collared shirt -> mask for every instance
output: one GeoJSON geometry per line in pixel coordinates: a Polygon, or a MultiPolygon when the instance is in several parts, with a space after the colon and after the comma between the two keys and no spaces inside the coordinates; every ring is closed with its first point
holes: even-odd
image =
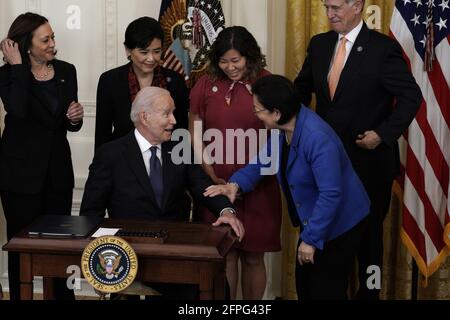
{"type": "MultiPolygon", "coordinates": [[[[151,153],[150,149],[153,145],[144,138],[137,129],[134,129],[134,134],[141,152],[142,154],[143,159],[148,175],[150,175],[150,161],[151,153]]],[[[157,149],[157,154],[156,154],[162,165],[161,148],[161,144],[157,144],[159,145],[156,145],[157,149]]],[[[227,207],[223,209],[222,209],[220,213],[221,217],[226,211],[230,211],[234,214],[236,215],[236,211],[232,208],[231,207],[227,207]]]]}
{"type": "MultiPolygon", "coordinates": [[[[346,40],[347,38],[346,47],[346,54],[344,66],[349,56],[353,46],[363,26],[363,20],[361,20],[359,24],[348,33],[345,36],[346,40]]],[[[345,35],[339,34],[339,36],[335,46],[334,55],[335,56],[337,52],[337,49],[341,39],[342,39],[345,35]]],[[[330,64],[330,68],[331,70],[331,65],[334,58],[333,59],[330,64]]]]}
{"type": "MultiPolygon", "coordinates": [[[[151,153],[150,149],[153,145],[144,138],[136,128],[134,132],[134,133],[141,152],[142,154],[143,159],[148,175],[150,175],[150,161],[151,153]]],[[[156,154],[161,163],[161,167],[162,165],[161,148],[161,144],[155,145],[157,148],[157,152],[156,154]]]]}

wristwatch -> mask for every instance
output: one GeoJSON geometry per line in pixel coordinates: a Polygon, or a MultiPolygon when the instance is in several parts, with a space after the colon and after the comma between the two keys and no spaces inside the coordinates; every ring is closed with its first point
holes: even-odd
{"type": "Polygon", "coordinates": [[[228,208],[224,208],[220,213],[220,217],[221,216],[227,212],[227,211],[230,212],[236,216],[237,214],[237,213],[233,208],[229,207],[228,208]]]}

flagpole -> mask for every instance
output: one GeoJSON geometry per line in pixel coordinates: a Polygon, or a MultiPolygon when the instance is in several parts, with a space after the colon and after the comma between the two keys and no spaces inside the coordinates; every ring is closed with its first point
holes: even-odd
{"type": "Polygon", "coordinates": [[[416,262],[414,258],[412,260],[412,274],[411,293],[411,299],[412,301],[416,301],[418,296],[418,267],[416,262]]]}

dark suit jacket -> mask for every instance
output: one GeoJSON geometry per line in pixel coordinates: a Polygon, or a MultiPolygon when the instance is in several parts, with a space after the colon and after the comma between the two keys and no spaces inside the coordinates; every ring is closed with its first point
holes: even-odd
{"type": "Polygon", "coordinates": [[[20,193],[33,194],[41,191],[46,179],[51,179],[54,187],[66,189],[72,189],[74,185],[74,179],[70,147],[66,136],[68,131],[79,131],[83,122],[72,126],[66,116],[69,105],[73,101],[77,101],[77,79],[75,67],[67,62],[55,60],[53,64],[58,91],[59,109],[54,113],[45,98],[32,84],[34,80],[29,65],[5,65],[0,68],[0,95],[6,110],[5,127],[0,146],[0,190],[20,193]]]}
{"type": "Polygon", "coordinates": [[[399,173],[399,163],[397,139],[407,128],[413,119],[421,103],[422,95],[403,57],[401,48],[396,41],[380,33],[370,30],[364,24],[353,46],[349,57],[341,74],[340,80],[333,100],[330,99],[327,78],[336,43],[339,35],[333,31],[314,36],[310,42],[306,59],[302,68],[295,81],[296,88],[304,104],[309,105],[311,101],[311,94],[315,92],[317,101],[317,113],[332,126],[341,139],[356,171],[362,176],[369,174],[374,176],[378,175],[392,177],[399,173]],[[357,135],[374,129],[384,142],[373,150],[366,150],[358,147],[355,142],[357,135]]]}
{"type": "MultiPolygon", "coordinates": [[[[99,80],[97,91],[96,114],[95,143],[96,150],[100,145],[124,136],[134,129],[134,125],[130,119],[130,115],[132,102],[130,97],[128,77],[130,63],[108,71],[102,74],[99,80]]],[[[187,88],[183,79],[179,74],[169,69],[161,68],[162,73],[166,79],[168,88],[175,103],[176,109],[174,113],[177,123],[174,129],[181,128],[188,129],[188,119],[189,97],[187,88]]]]}
{"type": "Polygon", "coordinates": [[[167,142],[162,144],[162,160],[164,191],[162,209],[157,205],[151,185],[137,141],[133,131],[124,137],[106,144],[97,149],[86,184],[80,212],[81,215],[97,215],[104,216],[106,208],[110,218],[126,218],[172,220],[187,220],[181,200],[187,188],[193,196],[206,206],[214,213],[218,215],[222,209],[233,206],[226,197],[220,196],[213,198],[204,198],[203,193],[205,188],[213,184],[211,180],[204,172],[201,166],[192,164],[174,164],[171,159],[171,152],[176,142],[167,142]]]}

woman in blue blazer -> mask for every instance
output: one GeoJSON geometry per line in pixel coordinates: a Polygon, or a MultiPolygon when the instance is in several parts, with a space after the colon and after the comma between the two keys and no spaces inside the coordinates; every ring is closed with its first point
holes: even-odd
{"type": "MultiPolygon", "coordinates": [[[[300,233],[297,256],[296,280],[298,299],[347,299],[348,278],[362,234],[362,226],[366,223],[365,218],[369,211],[370,202],[361,182],[355,173],[340,140],[333,130],[315,113],[301,105],[290,80],[278,75],[270,75],[260,79],[253,84],[254,104],[254,114],[264,122],[267,128],[280,130],[276,141],[269,141],[261,153],[277,163],[277,176],[287,200],[289,213],[294,226],[300,225],[300,233]]],[[[234,174],[227,185],[210,186],[204,195],[214,196],[218,194],[225,194],[233,201],[238,192],[249,192],[255,187],[264,174],[264,169],[269,165],[263,165],[261,157],[234,174]]]]}

